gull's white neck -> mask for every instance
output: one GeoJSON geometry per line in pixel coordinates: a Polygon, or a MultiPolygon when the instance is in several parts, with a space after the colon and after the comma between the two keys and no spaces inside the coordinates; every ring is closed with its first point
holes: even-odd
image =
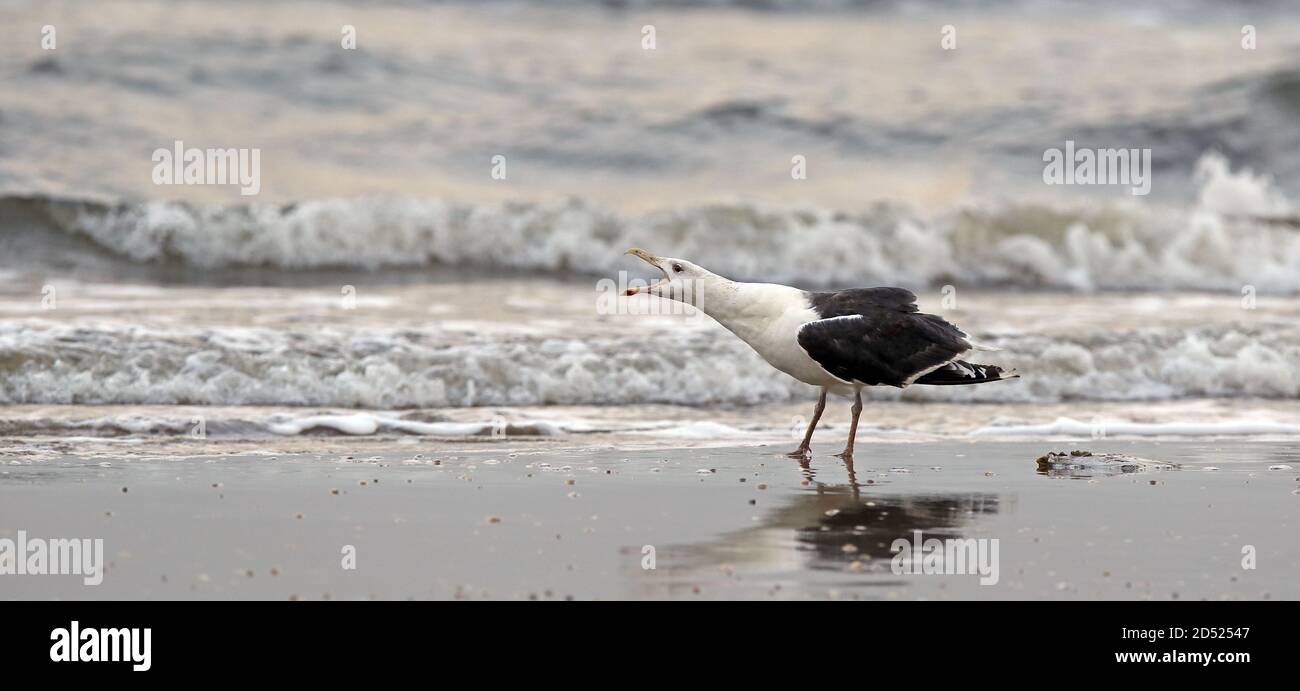
{"type": "Polygon", "coordinates": [[[786,321],[783,317],[792,311],[803,312],[809,310],[804,291],[788,286],[766,283],[745,283],[731,281],[721,277],[712,277],[703,284],[697,307],[737,336],[762,352],[761,345],[774,335],[770,332],[775,324],[786,321]]]}
{"type": "Polygon", "coordinates": [[[808,355],[798,342],[798,335],[803,325],[821,317],[810,305],[807,293],[796,288],[776,284],[735,282],[714,275],[705,279],[692,303],[751,347],[772,366],[800,381],[841,392],[838,387],[849,385],[830,374],[808,355]]]}

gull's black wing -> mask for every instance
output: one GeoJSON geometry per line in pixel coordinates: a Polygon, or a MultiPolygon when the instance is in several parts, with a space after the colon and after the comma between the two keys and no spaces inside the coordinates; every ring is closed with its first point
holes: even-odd
{"type": "Polygon", "coordinates": [[[955,360],[972,347],[962,331],[939,317],[918,312],[914,293],[900,288],[871,288],[809,294],[810,303],[821,319],[807,323],[798,332],[798,343],[816,362],[833,375],[843,380],[870,385],[906,386],[925,374],[955,360]]]}

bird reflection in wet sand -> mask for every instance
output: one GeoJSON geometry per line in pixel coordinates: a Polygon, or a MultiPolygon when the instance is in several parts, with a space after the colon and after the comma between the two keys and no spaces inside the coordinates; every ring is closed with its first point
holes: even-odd
{"type": "Polygon", "coordinates": [[[656,571],[643,571],[637,579],[648,597],[687,596],[702,583],[711,583],[717,595],[725,597],[736,588],[763,587],[775,595],[784,584],[807,583],[809,574],[821,573],[836,578],[835,588],[908,585],[904,577],[893,577],[888,562],[894,555],[891,546],[896,539],[912,540],[915,530],[936,538],[961,537],[964,530],[981,518],[998,513],[1006,503],[1000,495],[980,492],[901,494],[886,489],[887,482],[859,484],[852,461],[845,462],[849,483],[842,484],[818,483],[815,470],[806,460],[799,463],[809,488],[788,498],[784,504],[765,513],[756,526],[722,534],[711,541],[659,548],[656,571]],[[725,580],[726,590],[716,590],[717,581],[725,580]]]}
{"type": "Polygon", "coordinates": [[[996,494],[978,493],[909,495],[870,494],[864,499],[852,459],[846,459],[844,463],[849,481],[847,485],[828,485],[815,482],[815,472],[806,460],[800,463],[806,478],[815,484],[817,494],[776,511],[772,526],[793,527],[799,548],[812,551],[816,554],[811,568],[836,568],[840,565],[865,559],[889,559],[894,555],[890,548],[896,538],[910,539],[916,529],[935,537],[959,537],[959,528],[972,518],[997,512],[1000,505],[996,494]]]}

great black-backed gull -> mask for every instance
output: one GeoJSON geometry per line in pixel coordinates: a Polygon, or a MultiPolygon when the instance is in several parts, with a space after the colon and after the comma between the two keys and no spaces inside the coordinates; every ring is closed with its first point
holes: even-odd
{"type": "Polygon", "coordinates": [[[915,294],[902,288],[884,287],[812,292],[778,284],[733,282],[684,259],[659,257],[637,247],[626,251],[660,270],[664,279],[626,290],[627,296],[643,293],[694,305],[748,344],[772,366],[802,382],[821,388],[817,404],[801,445],[790,456],[808,457],[812,435],[824,409],[828,392],[853,397],[851,429],[841,458],[851,459],[862,405],[861,391],[865,386],[958,385],[985,383],[1019,377],[1014,370],[966,362],[960,358],[970,350],[997,350],[971,342],[969,335],[938,316],[918,312],[915,294]]]}

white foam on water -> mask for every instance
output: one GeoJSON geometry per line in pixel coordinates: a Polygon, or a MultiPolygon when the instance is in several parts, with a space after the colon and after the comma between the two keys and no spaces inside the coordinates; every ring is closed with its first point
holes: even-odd
{"type": "Polygon", "coordinates": [[[673,424],[659,429],[649,430],[635,433],[664,438],[689,439],[753,438],[754,434],[725,424],[708,421],[697,421],[684,424],[673,424]]]}
{"type": "MultiPolygon", "coordinates": [[[[0,403],[317,406],[362,409],[662,403],[691,405],[750,404],[808,398],[814,389],[777,372],[737,339],[702,329],[678,328],[647,338],[639,331],[613,331],[609,336],[564,338],[517,332],[512,335],[487,334],[448,344],[442,330],[368,329],[362,335],[346,329],[320,328],[305,332],[229,327],[155,329],[125,325],[0,321],[0,403]]],[[[1230,325],[1057,335],[1007,335],[984,339],[1003,350],[978,354],[978,362],[1019,369],[1022,379],[970,387],[869,388],[865,394],[873,400],[1023,402],[1164,400],[1199,397],[1244,397],[1290,399],[1300,396],[1300,326],[1277,323],[1258,328],[1230,325]]]]}
{"type": "Polygon", "coordinates": [[[294,435],[301,434],[309,430],[324,428],[350,435],[370,435],[375,433],[379,427],[377,419],[371,415],[358,413],[349,415],[318,415],[271,423],[267,427],[273,433],[281,435],[294,435]]]}
{"type": "Polygon", "coordinates": [[[1290,214],[1294,210],[1268,177],[1233,171],[1224,157],[1210,152],[1197,165],[1198,203],[1183,209],[1129,201],[1118,203],[1084,202],[1066,209],[1034,204],[978,205],[926,216],[897,206],[879,206],[855,214],[815,208],[770,207],[751,203],[716,204],[666,210],[629,218],[578,200],[472,206],[436,200],[376,198],[310,200],[288,207],[268,206],[202,208],[158,200],[103,208],[90,204],[57,214],[63,231],[82,236],[131,261],[151,263],[178,261],[198,267],[267,266],[286,268],[417,266],[439,264],[603,274],[616,265],[623,250],[652,238],[659,253],[689,258],[730,278],[814,285],[1005,285],[1076,290],[1155,289],[1239,291],[1244,284],[1265,292],[1300,293],[1300,235],[1290,225],[1261,220],[1290,214]]]}
{"type": "Polygon", "coordinates": [[[1062,416],[1051,423],[1023,425],[998,425],[982,427],[971,432],[970,437],[1084,437],[1091,438],[1100,433],[1106,438],[1115,437],[1209,437],[1232,436],[1268,436],[1291,437],[1300,436],[1300,424],[1295,424],[1266,421],[1179,422],[1159,423],[1135,422],[1120,420],[1082,421],[1062,416]]]}
{"type": "Polygon", "coordinates": [[[1243,169],[1234,173],[1227,158],[1217,153],[1207,153],[1197,162],[1195,176],[1200,185],[1198,193],[1198,203],[1201,208],[1217,213],[1230,215],[1283,216],[1292,213],[1293,208],[1283,194],[1277,189],[1271,176],[1265,175],[1255,175],[1250,169],[1243,169]]]}
{"type": "Polygon", "coordinates": [[[561,424],[547,421],[528,420],[476,422],[426,422],[403,419],[397,416],[381,415],[369,413],[356,413],[345,415],[317,415],[284,419],[266,424],[266,430],[279,435],[297,435],[316,430],[325,429],[356,436],[388,432],[426,436],[455,437],[482,436],[554,436],[570,431],[561,424]]]}

